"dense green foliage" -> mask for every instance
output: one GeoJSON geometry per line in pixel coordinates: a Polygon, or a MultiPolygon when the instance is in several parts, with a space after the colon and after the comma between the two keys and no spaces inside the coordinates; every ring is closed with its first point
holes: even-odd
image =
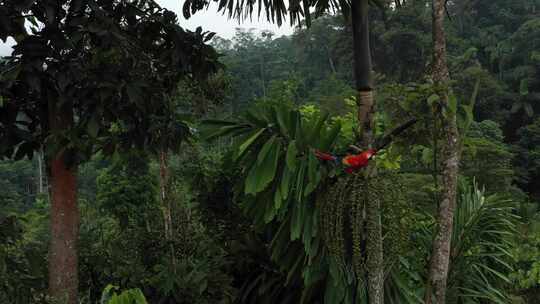
{"type": "Polygon", "coordinates": [[[0,28],[0,40],[12,36],[19,40],[12,53],[2,65],[0,116],[1,156],[19,158],[30,156],[43,145],[47,155],[51,156],[62,150],[68,150],[69,163],[80,162],[93,154],[97,148],[111,154],[116,146],[129,147],[135,145],[140,147],[155,144],[147,131],[159,124],[157,120],[165,120],[169,114],[165,102],[180,80],[187,76],[198,77],[216,71],[217,52],[204,43],[212,37],[200,28],[195,32],[186,31],[177,25],[176,14],[160,8],[154,1],[113,1],[107,2],[81,1],[24,1],[3,1],[0,12],[5,20],[0,28]],[[28,30],[23,26],[27,20],[31,25],[28,30]],[[56,130],[67,126],[70,130],[56,130]]]}
{"type": "MultiPolygon", "coordinates": [[[[64,82],[59,77],[62,65],[51,61],[63,52],[39,57],[39,65],[13,57],[4,62],[29,68],[3,79],[12,86],[0,88],[0,154],[19,154],[21,161],[0,160],[0,303],[47,303],[47,258],[49,203],[45,165],[39,161],[39,144],[49,149],[46,130],[36,125],[11,129],[4,123],[21,111],[37,116],[28,103],[11,109],[19,85],[29,96],[51,85],[58,97],[58,85],[80,89],[67,91],[85,115],[61,137],[79,142],[80,160],[87,159],[77,174],[81,215],[79,246],[81,303],[365,303],[365,250],[366,200],[378,200],[382,205],[386,303],[421,303],[435,226],[434,213],[441,189],[441,127],[436,115],[440,101],[429,75],[431,48],[431,11],[427,1],[379,1],[383,10],[371,10],[372,53],[378,86],[374,136],[379,138],[413,116],[420,121],[374,159],[379,176],[371,180],[362,173],[347,175],[337,166],[316,160],[313,149],[345,154],[357,136],[352,63],[352,43],[349,24],[341,15],[322,15],[290,36],[276,37],[271,33],[240,29],[231,41],[215,36],[210,43],[220,54],[224,69],[208,79],[172,77],[167,68],[151,74],[152,64],[144,60],[146,52],[135,53],[133,74],[123,72],[127,40],[145,47],[160,60],[152,41],[140,41],[131,36],[129,21],[115,32],[89,19],[82,29],[65,29],[69,36],[80,30],[94,41],[85,46],[102,56],[70,63],[82,71],[64,82]],[[166,187],[171,206],[172,228],[166,228],[166,210],[160,199],[160,163],[155,156],[163,150],[173,150],[167,158],[170,172],[166,187]],[[103,74],[115,76],[106,83],[123,82],[115,91],[90,86],[103,74]],[[38,69],[42,81],[38,86],[30,75],[38,69]],[[166,84],[153,77],[162,73],[170,76],[166,84]],[[41,70],[43,62],[51,63],[51,70],[41,70]],[[100,66],[99,73],[84,72],[100,66]],[[175,94],[159,95],[166,89],[175,94]]],[[[455,218],[447,303],[538,303],[540,299],[540,105],[539,0],[518,0],[448,1],[447,31],[452,89],[452,111],[456,111],[462,136],[458,204],[455,218]]],[[[179,30],[165,12],[153,7],[161,27],[179,30]]],[[[181,33],[202,43],[209,35],[198,31],[181,33]]],[[[22,39],[50,47],[37,38],[51,33],[39,33],[22,39]]],[[[205,48],[203,61],[217,59],[213,49],[205,48]]],[[[0,25],[17,32],[18,22],[11,20],[0,25]]],[[[178,60],[178,53],[162,53],[164,59],[178,60]]],[[[141,26],[138,38],[147,37],[141,26]]],[[[195,6],[205,1],[188,1],[195,6]]],[[[197,72],[186,66],[185,73],[197,72]]]]}

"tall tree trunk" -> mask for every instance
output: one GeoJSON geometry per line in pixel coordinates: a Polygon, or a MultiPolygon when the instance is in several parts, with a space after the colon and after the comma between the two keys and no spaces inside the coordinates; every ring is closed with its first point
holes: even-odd
{"type": "MultiPolygon", "coordinates": [[[[442,176],[443,186],[437,217],[438,225],[433,244],[429,275],[425,297],[425,303],[432,303],[434,295],[436,304],[444,304],[446,300],[446,289],[450,258],[450,253],[454,213],[456,205],[457,180],[459,165],[459,137],[455,113],[447,112],[447,116],[442,118],[442,125],[444,137],[442,154],[443,168],[442,176]]],[[[449,81],[449,74],[446,59],[446,49],[445,34],[443,25],[445,13],[444,0],[432,0],[433,30],[433,79],[436,86],[440,88],[439,94],[444,107],[448,103],[449,81]]]]}
{"type": "Polygon", "coordinates": [[[170,196],[169,182],[170,175],[168,163],[168,154],[166,150],[161,150],[159,155],[160,167],[160,194],[162,206],[164,221],[164,226],[165,238],[168,243],[169,241],[169,246],[171,257],[171,263],[175,269],[172,271],[176,271],[176,261],[174,245],[172,242],[173,227],[172,220],[172,207],[171,203],[172,199],[170,196]]]}
{"type": "Polygon", "coordinates": [[[334,62],[331,55],[329,48],[326,44],[325,47],[325,48],[327,56],[329,63],[329,64],[332,74],[337,74],[337,73],[334,62]]]}
{"type": "Polygon", "coordinates": [[[36,154],[37,158],[37,167],[38,165],[37,172],[37,190],[37,194],[41,194],[44,193],[44,186],[43,167],[43,156],[41,148],[36,154]]]}
{"type": "Polygon", "coordinates": [[[162,210],[164,219],[164,231],[166,240],[169,240],[170,236],[171,224],[170,225],[171,220],[170,211],[167,201],[168,201],[168,184],[169,180],[168,159],[167,151],[161,150],[159,154],[160,174],[160,198],[162,206],[162,210]]]}
{"type": "MultiPolygon", "coordinates": [[[[49,292],[51,297],[59,303],[74,304],[78,303],[78,265],[77,244],[79,229],[79,211],[77,205],[77,169],[76,165],[67,164],[66,157],[68,152],[61,151],[48,159],[49,177],[51,188],[51,194],[50,225],[51,237],[49,251],[49,292]]],[[[67,101],[62,108],[57,110],[54,103],[49,106],[50,115],[49,120],[53,133],[59,133],[72,127],[73,119],[71,106],[67,101]]]]}
{"type": "Polygon", "coordinates": [[[373,128],[374,99],[373,94],[372,63],[370,49],[369,26],[368,12],[369,8],[368,0],[358,0],[351,3],[351,13],[353,38],[354,66],[354,71],[356,83],[358,112],[357,115],[359,127],[359,132],[361,136],[361,143],[364,147],[372,144],[373,138],[372,132],[373,128]]]}
{"type": "Polygon", "coordinates": [[[266,86],[265,82],[264,65],[264,56],[261,56],[260,67],[260,74],[262,83],[263,97],[264,98],[266,99],[266,86]]]}
{"type": "MultiPolygon", "coordinates": [[[[361,135],[361,146],[366,147],[372,146],[373,142],[373,124],[374,104],[372,70],[372,63],[370,50],[369,21],[368,15],[369,5],[368,0],[357,0],[351,2],[351,16],[353,37],[354,53],[354,69],[356,81],[358,113],[357,112],[359,134],[361,135]]],[[[384,280],[383,257],[382,234],[380,203],[378,200],[368,200],[366,207],[366,232],[368,236],[366,240],[366,251],[368,295],[370,304],[380,304],[384,303],[384,280]]],[[[368,166],[367,177],[369,178],[376,174],[375,166],[368,166]]]]}

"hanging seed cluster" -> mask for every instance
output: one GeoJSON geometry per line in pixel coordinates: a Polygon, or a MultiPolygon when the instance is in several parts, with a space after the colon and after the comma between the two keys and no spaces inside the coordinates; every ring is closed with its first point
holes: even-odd
{"type": "Polygon", "coordinates": [[[363,282],[367,268],[366,264],[367,260],[367,256],[365,254],[366,235],[365,231],[366,225],[365,218],[366,220],[366,190],[368,189],[366,180],[362,174],[356,174],[352,177],[353,181],[349,202],[351,205],[351,214],[350,227],[352,238],[351,240],[352,244],[352,263],[357,279],[360,284],[363,282]]]}
{"type": "Polygon", "coordinates": [[[390,172],[386,172],[378,178],[380,182],[379,186],[384,189],[384,193],[381,197],[385,200],[381,200],[381,205],[383,229],[383,242],[385,269],[389,272],[393,265],[395,265],[402,254],[409,251],[411,242],[409,238],[412,227],[412,213],[413,209],[411,203],[406,200],[404,194],[406,190],[403,185],[402,178],[398,174],[390,172]]]}
{"type": "Polygon", "coordinates": [[[335,260],[342,270],[345,270],[347,264],[346,260],[347,254],[347,245],[345,237],[345,211],[349,209],[349,199],[351,190],[354,180],[350,178],[340,178],[331,186],[317,197],[317,206],[320,211],[320,223],[326,248],[330,255],[335,260]]]}
{"type": "Polygon", "coordinates": [[[404,190],[398,174],[387,172],[380,172],[377,176],[366,180],[364,174],[360,173],[341,177],[325,191],[321,192],[317,199],[317,206],[320,211],[320,220],[325,246],[329,254],[338,264],[344,270],[352,266],[359,282],[364,280],[366,272],[366,243],[370,236],[366,234],[367,220],[377,220],[375,219],[367,219],[367,212],[366,208],[368,200],[380,200],[382,215],[384,262],[386,274],[398,259],[399,255],[406,251],[407,247],[410,228],[410,224],[407,220],[412,209],[407,203],[403,196],[404,190]]]}

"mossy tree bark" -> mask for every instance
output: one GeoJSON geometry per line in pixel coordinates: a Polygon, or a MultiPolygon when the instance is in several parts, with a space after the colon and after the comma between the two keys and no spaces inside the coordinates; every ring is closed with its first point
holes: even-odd
{"type": "MultiPolygon", "coordinates": [[[[455,112],[446,111],[446,115],[442,116],[443,142],[442,160],[443,164],[442,181],[443,181],[441,199],[438,210],[437,219],[438,226],[433,243],[429,273],[425,297],[425,304],[433,303],[444,304],[446,300],[446,292],[450,258],[450,253],[454,214],[456,206],[457,180],[459,167],[459,137],[455,112]]],[[[449,75],[446,59],[446,47],[445,34],[443,25],[445,13],[444,0],[432,0],[433,30],[432,36],[434,49],[432,70],[434,83],[440,90],[440,96],[443,107],[448,103],[449,97],[448,91],[449,75]]]]}

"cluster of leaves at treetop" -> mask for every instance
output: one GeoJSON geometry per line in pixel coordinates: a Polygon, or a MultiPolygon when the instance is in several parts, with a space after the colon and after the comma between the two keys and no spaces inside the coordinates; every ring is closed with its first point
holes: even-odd
{"type": "Polygon", "coordinates": [[[199,28],[194,32],[182,29],[177,23],[176,14],[162,8],[154,1],[115,0],[111,1],[83,0],[71,1],[64,0],[26,1],[5,0],[0,7],[0,39],[4,41],[9,37],[14,37],[17,42],[12,56],[6,57],[0,66],[0,156],[20,158],[29,156],[45,142],[46,154],[53,154],[63,149],[71,150],[70,158],[74,161],[86,159],[99,148],[108,153],[114,152],[117,147],[146,147],[166,141],[162,132],[156,131],[154,136],[149,136],[148,129],[159,129],[155,124],[169,124],[171,114],[170,107],[163,106],[170,92],[175,90],[179,81],[185,78],[203,78],[218,69],[217,54],[213,48],[205,44],[214,35],[199,28]],[[53,132],[52,117],[59,111],[74,125],[66,130],[53,132]],[[24,25],[27,20],[31,24],[29,33],[24,25]]]}

